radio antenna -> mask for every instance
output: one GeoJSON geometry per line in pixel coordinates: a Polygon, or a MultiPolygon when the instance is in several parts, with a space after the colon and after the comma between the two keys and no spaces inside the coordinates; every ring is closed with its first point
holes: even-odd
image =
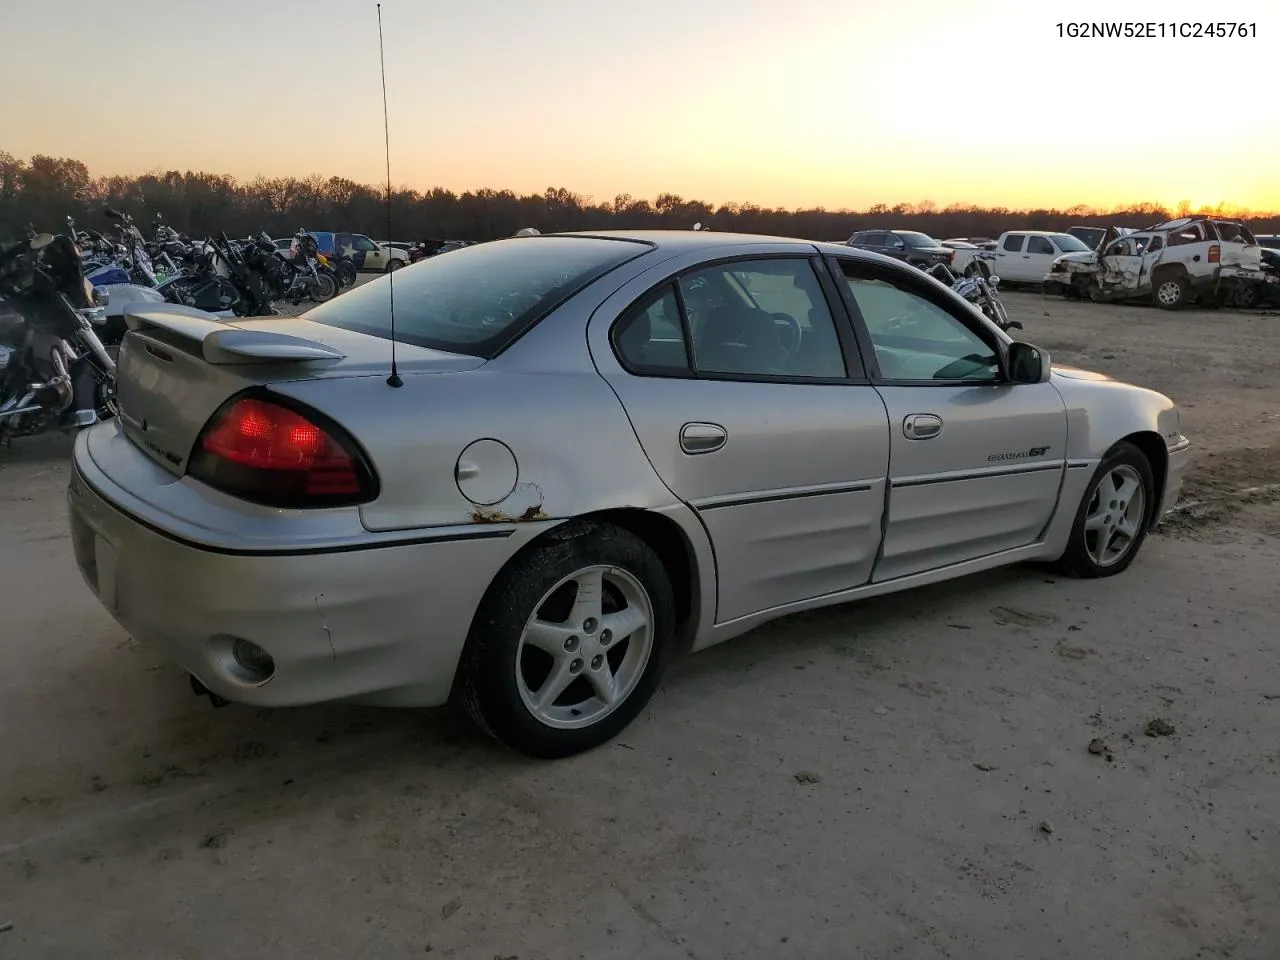
{"type": "MultiPolygon", "coordinates": [[[[390,167],[389,126],[386,89],[385,60],[381,15],[381,4],[377,3],[377,12],[381,78],[384,109],[384,127],[386,167],[387,244],[392,236],[392,185],[390,167]]],[[[403,382],[398,373],[396,354],[396,347],[394,293],[394,280],[395,270],[388,273],[390,335],[391,339],[391,370],[386,382],[390,387],[397,388],[402,386],[403,382]]]]}

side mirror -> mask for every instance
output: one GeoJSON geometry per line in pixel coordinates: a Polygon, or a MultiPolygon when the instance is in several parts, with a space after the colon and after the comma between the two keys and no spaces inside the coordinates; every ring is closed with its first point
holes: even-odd
{"type": "Polygon", "coordinates": [[[95,305],[104,307],[108,305],[110,301],[110,293],[108,288],[104,287],[93,287],[93,300],[95,305]]]}
{"type": "Polygon", "coordinates": [[[1049,352],[1024,342],[1014,341],[1008,345],[1006,353],[1006,369],[1009,379],[1015,383],[1032,384],[1049,382],[1051,367],[1049,352]]]}

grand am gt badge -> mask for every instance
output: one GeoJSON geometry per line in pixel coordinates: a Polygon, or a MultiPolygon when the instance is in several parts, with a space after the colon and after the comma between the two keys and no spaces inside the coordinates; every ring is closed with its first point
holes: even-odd
{"type": "Polygon", "coordinates": [[[1021,452],[993,454],[988,457],[988,462],[994,462],[1014,460],[1018,460],[1042,456],[1049,451],[1050,447],[1045,446],[1041,447],[1033,447],[1021,452]]]}

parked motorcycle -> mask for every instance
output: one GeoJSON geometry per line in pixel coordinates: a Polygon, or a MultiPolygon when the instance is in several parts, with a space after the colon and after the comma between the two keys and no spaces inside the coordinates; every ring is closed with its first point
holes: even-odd
{"type": "Polygon", "coordinates": [[[316,238],[304,229],[300,229],[294,236],[293,255],[290,259],[280,256],[273,243],[264,232],[246,249],[258,249],[263,255],[262,270],[272,285],[276,299],[287,300],[296,305],[306,298],[319,303],[328,301],[337,295],[340,285],[338,275],[330,265],[328,259],[320,254],[316,238]],[[267,262],[273,260],[284,268],[278,272],[267,268],[267,262]]]}
{"type": "Polygon", "coordinates": [[[153,220],[153,236],[151,241],[147,242],[145,249],[156,268],[157,279],[162,284],[168,279],[177,276],[181,269],[180,264],[184,259],[191,245],[188,239],[183,237],[173,228],[164,223],[162,215],[157,213],[153,220]]]}
{"type": "Polygon", "coordinates": [[[95,329],[105,321],[104,294],[96,291],[83,274],[78,246],[68,235],[41,234],[0,249],[0,295],[11,309],[0,327],[0,347],[3,351],[3,363],[0,367],[0,441],[7,443],[14,437],[85,427],[115,415],[115,355],[100,340],[95,329]]]}
{"type": "Polygon", "coordinates": [[[124,312],[129,305],[137,303],[160,303],[165,301],[165,297],[155,284],[134,282],[137,275],[133,270],[127,247],[106,237],[96,230],[79,228],[71,216],[66,217],[69,238],[73,238],[79,253],[83,272],[95,289],[102,289],[108,294],[105,323],[96,330],[101,343],[109,347],[120,344],[126,330],[124,312]]]}
{"type": "Polygon", "coordinates": [[[948,286],[967,301],[980,309],[984,315],[1003,330],[1022,329],[1022,324],[1017,321],[1011,321],[1004,306],[997,293],[999,278],[993,275],[985,259],[975,258],[964,276],[958,276],[945,264],[935,264],[927,269],[926,273],[948,286]]]}
{"type": "Polygon", "coordinates": [[[261,315],[261,305],[257,303],[257,291],[250,286],[246,287],[238,276],[229,260],[221,254],[211,241],[188,244],[178,253],[178,272],[159,287],[166,301],[193,307],[223,318],[248,315],[261,315]]]}
{"type": "Polygon", "coordinates": [[[108,206],[104,208],[104,214],[115,223],[120,239],[120,244],[124,249],[127,265],[133,282],[140,285],[156,287],[160,282],[151,259],[147,251],[147,242],[128,214],[108,206]]]}

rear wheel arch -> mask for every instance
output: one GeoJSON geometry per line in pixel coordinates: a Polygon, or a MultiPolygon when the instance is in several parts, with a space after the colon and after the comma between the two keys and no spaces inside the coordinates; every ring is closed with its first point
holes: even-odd
{"type": "Polygon", "coordinates": [[[695,549],[685,532],[676,521],[662,514],[639,508],[620,508],[599,511],[574,517],[546,530],[526,543],[495,572],[490,584],[500,579],[504,573],[550,542],[576,536],[590,536],[590,528],[610,525],[623,529],[645,542],[657,555],[668,575],[676,605],[676,653],[687,651],[696,633],[701,613],[701,578],[695,549]]]}
{"type": "Polygon", "coordinates": [[[604,511],[577,518],[581,521],[610,523],[629,531],[648,544],[658,556],[667,572],[675,598],[677,621],[677,652],[687,652],[696,634],[701,611],[701,578],[694,546],[678,523],[665,515],[642,509],[624,508],[604,511]]]}

